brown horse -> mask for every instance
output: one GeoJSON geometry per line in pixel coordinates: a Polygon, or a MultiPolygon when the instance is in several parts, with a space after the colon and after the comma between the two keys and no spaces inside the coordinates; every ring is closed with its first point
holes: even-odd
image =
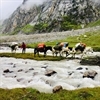
{"type": "MultiPolygon", "coordinates": [[[[53,57],[55,53],[57,57],[57,53],[58,54],[61,56],[62,56],[62,52],[63,48],[64,48],[68,47],[69,43],[67,42],[63,42],[56,44],[52,49],[53,57]]],[[[67,56],[67,51],[66,54],[67,56]]]]}
{"type": "Polygon", "coordinates": [[[44,53],[44,57],[45,57],[48,50],[52,51],[52,47],[50,46],[46,46],[42,48],[35,47],[34,50],[34,55],[35,57],[37,53],[39,57],[39,52],[43,52],[44,53]]]}

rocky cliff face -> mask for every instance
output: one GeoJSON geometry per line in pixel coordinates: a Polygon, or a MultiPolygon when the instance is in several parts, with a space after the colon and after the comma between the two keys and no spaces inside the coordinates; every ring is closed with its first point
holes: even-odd
{"type": "Polygon", "coordinates": [[[65,16],[71,16],[72,20],[76,20],[77,23],[86,24],[96,20],[100,18],[100,5],[95,3],[91,0],[43,0],[46,1],[41,4],[37,5],[28,5],[28,0],[23,0],[23,1],[22,5],[17,8],[10,17],[10,18],[4,21],[3,26],[3,33],[6,33],[14,31],[17,28],[19,28],[27,24],[33,25],[33,26],[39,23],[47,23],[49,26],[55,18],[56,22],[55,24],[56,24],[51,31],[59,31],[60,27],[59,23],[62,21],[62,17],[65,16]]]}

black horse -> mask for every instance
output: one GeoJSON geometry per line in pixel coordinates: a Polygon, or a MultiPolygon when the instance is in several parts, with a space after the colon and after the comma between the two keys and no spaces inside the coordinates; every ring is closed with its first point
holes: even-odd
{"type": "Polygon", "coordinates": [[[35,47],[34,50],[34,57],[37,53],[39,57],[39,52],[44,52],[44,57],[45,57],[48,50],[52,51],[52,47],[50,46],[46,46],[42,48],[35,47]]]}
{"type": "Polygon", "coordinates": [[[57,57],[58,52],[59,53],[61,57],[61,53],[60,53],[62,50],[62,46],[59,46],[57,45],[52,48],[53,57],[55,53],[57,57]]]}
{"type": "Polygon", "coordinates": [[[15,53],[18,48],[18,44],[15,44],[10,46],[12,54],[13,53],[14,53],[15,50],[15,53]]]}
{"type": "Polygon", "coordinates": [[[85,46],[82,46],[80,45],[76,47],[75,50],[77,51],[81,51],[82,54],[85,48],[85,46]]]}

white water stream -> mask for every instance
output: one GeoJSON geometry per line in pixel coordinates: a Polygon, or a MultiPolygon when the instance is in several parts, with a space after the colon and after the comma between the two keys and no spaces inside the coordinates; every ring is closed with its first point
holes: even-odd
{"type": "MultiPolygon", "coordinates": [[[[56,61],[40,61],[25,59],[18,59],[14,58],[0,57],[0,88],[7,88],[11,89],[14,88],[31,87],[40,91],[41,92],[52,93],[52,89],[56,86],[60,85],[64,88],[62,89],[71,90],[82,88],[91,87],[91,88],[95,87],[100,86],[100,66],[88,66],[80,65],[80,60],[76,59],[72,60],[68,60],[56,61]],[[94,79],[88,78],[83,78],[83,74],[88,68],[88,71],[92,71],[92,70],[97,72],[98,73],[95,77],[94,79]],[[45,73],[49,70],[53,70],[58,72],[50,76],[46,76],[45,73]],[[9,69],[10,72],[6,73],[3,71],[7,69],[9,69]],[[82,68],[81,70],[77,70],[77,68],[82,68]]],[[[9,48],[1,49],[0,48],[0,52],[11,52],[9,48]]],[[[27,52],[33,52],[32,48],[31,50],[27,49],[27,52]]],[[[100,52],[98,53],[93,53],[96,55],[100,54],[100,52]]],[[[20,48],[17,52],[21,52],[20,48]]]]}

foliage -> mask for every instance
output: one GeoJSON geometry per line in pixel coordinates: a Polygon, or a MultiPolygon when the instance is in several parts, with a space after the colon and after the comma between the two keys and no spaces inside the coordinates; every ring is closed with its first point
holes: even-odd
{"type": "Polygon", "coordinates": [[[78,23],[69,16],[63,16],[61,24],[61,30],[67,31],[66,30],[78,29],[80,25],[78,25],[78,23]]]}
{"type": "Polygon", "coordinates": [[[37,31],[38,29],[39,33],[41,32],[45,32],[48,27],[48,24],[44,22],[45,23],[41,22],[39,24],[35,24],[34,27],[34,31],[37,31]]]}
{"type": "Polygon", "coordinates": [[[21,27],[19,26],[17,27],[16,27],[12,33],[9,34],[13,35],[18,34],[19,31],[20,33],[21,27]]]}
{"type": "MultiPolygon", "coordinates": [[[[29,24],[26,25],[22,27],[19,26],[15,28],[15,30],[10,34],[14,34],[12,35],[16,34],[21,31],[22,33],[29,34],[36,32],[40,33],[45,32],[50,32],[55,29],[58,28],[59,28],[59,31],[65,31],[75,29],[80,29],[81,27],[81,25],[72,17],[74,16],[62,16],[61,20],[57,19],[50,20],[52,21],[50,22],[49,23],[44,21],[45,22],[40,22],[37,24],[36,24],[33,26],[29,24]]],[[[100,25],[100,20],[97,20],[97,21],[89,23],[89,24],[85,26],[87,27],[91,27],[95,26],[100,25]]],[[[85,19],[83,17],[85,16],[81,16],[81,19],[85,19]]]]}
{"type": "Polygon", "coordinates": [[[43,32],[50,32],[55,29],[59,27],[60,29],[58,30],[63,31],[64,29],[64,31],[73,29],[77,29],[81,27],[78,26],[81,26],[76,24],[78,23],[74,20],[69,17],[71,16],[64,16],[60,19],[63,19],[60,21],[59,19],[55,19],[51,20],[51,22],[50,23],[46,22],[41,22],[37,24],[34,25],[34,32],[37,31],[40,33],[43,32]],[[59,26],[60,24],[60,28],[59,26]]]}
{"type": "Polygon", "coordinates": [[[33,29],[33,26],[29,24],[28,24],[24,26],[21,30],[23,33],[28,34],[32,33],[33,29]]]}

